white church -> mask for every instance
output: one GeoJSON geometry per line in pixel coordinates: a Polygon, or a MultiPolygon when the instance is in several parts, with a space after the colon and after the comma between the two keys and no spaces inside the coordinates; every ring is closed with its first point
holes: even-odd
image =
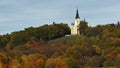
{"type": "Polygon", "coordinates": [[[71,27],[71,35],[79,35],[80,34],[79,29],[80,23],[80,19],[78,11],[78,8],[76,12],[75,20],[71,27]]]}

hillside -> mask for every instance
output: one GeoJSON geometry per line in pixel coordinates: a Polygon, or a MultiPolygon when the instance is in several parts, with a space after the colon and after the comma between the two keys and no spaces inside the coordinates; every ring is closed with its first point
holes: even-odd
{"type": "Polygon", "coordinates": [[[38,42],[38,41],[42,40],[41,39],[46,41],[58,38],[63,36],[67,34],[70,34],[70,30],[68,25],[66,24],[61,23],[59,24],[54,23],[50,25],[45,25],[37,27],[33,27],[25,28],[24,30],[20,31],[12,32],[11,34],[1,35],[0,36],[0,46],[1,48],[4,47],[2,48],[6,47],[7,49],[11,49],[17,46],[18,45],[20,45],[28,43],[32,43],[34,41],[38,42]]]}
{"type": "Polygon", "coordinates": [[[67,44],[70,45],[68,44],[73,45],[76,43],[77,43],[77,36],[66,36],[52,40],[48,41],[47,44],[54,44],[59,45],[65,43],[63,44],[67,44]]]}
{"type": "Polygon", "coordinates": [[[68,28],[67,24],[58,24],[46,25],[35,28],[34,27],[26,28],[26,29],[22,31],[14,32],[12,34],[8,34],[0,36],[0,68],[44,68],[88,68],[107,67],[115,67],[119,68],[120,63],[120,26],[115,24],[99,25],[95,27],[90,27],[86,25],[86,21],[84,25],[84,21],[83,21],[80,29],[81,35],[71,36],[66,36],[64,35],[69,34],[69,26],[68,28]]]}

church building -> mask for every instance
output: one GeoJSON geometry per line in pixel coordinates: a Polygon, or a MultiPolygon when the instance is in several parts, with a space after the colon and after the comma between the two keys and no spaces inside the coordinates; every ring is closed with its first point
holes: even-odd
{"type": "Polygon", "coordinates": [[[77,8],[75,19],[74,23],[72,23],[71,30],[71,35],[79,35],[80,34],[79,29],[80,23],[80,19],[78,10],[77,8]]]}

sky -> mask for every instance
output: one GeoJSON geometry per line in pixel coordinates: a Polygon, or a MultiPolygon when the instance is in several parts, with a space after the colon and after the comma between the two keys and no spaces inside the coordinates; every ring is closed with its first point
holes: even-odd
{"type": "Polygon", "coordinates": [[[79,11],[80,20],[84,20],[84,17],[90,26],[102,25],[112,23],[117,23],[117,21],[120,21],[120,0],[0,0],[0,35],[13,32],[16,31],[24,30],[24,28],[32,27],[36,27],[41,26],[45,24],[52,24],[52,22],[61,23],[61,22],[66,23],[70,26],[73,21],[74,23],[76,13],[76,9],[80,10],[79,11]]]}

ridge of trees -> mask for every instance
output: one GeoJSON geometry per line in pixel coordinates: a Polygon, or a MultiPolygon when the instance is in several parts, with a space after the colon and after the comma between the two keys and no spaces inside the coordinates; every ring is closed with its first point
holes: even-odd
{"type": "Polygon", "coordinates": [[[11,34],[7,34],[2,36],[0,36],[0,47],[5,47],[6,46],[8,48],[12,48],[16,46],[17,45],[19,45],[32,42],[33,41],[40,41],[42,39],[46,41],[61,37],[67,34],[70,34],[70,29],[67,24],[62,24],[64,23],[57,24],[53,23],[52,25],[45,25],[38,27],[33,27],[25,28],[25,30],[13,32],[11,34]]]}
{"type": "Polygon", "coordinates": [[[47,41],[54,39],[64,36],[66,34],[70,34],[70,29],[67,24],[62,24],[64,23],[58,24],[55,23],[51,25],[45,25],[38,27],[35,28],[33,27],[26,28],[26,29],[22,31],[14,32],[13,33],[0,36],[0,68],[91,68],[106,67],[119,68],[120,66],[120,27],[119,22],[117,25],[115,24],[98,25],[94,27],[91,27],[86,24],[89,24],[85,21],[81,21],[79,30],[81,35],[77,36],[66,36],[59,40],[62,41],[56,44],[56,41],[54,41],[50,43],[47,41]]]}

